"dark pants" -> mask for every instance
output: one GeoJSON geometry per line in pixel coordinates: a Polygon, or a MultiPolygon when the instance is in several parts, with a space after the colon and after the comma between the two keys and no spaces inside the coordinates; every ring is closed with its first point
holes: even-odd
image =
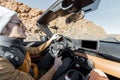
{"type": "MultiPolygon", "coordinates": [[[[42,57],[38,62],[37,60],[37,64],[38,66],[40,71],[45,72],[47,72],[54,63],[54,58],[49,54],[51,53],[48,53],[43,56],[45,57],[42,57]]],[[[71,58],[66,58],[62,60],[63,62],[63,63],[56,72],[54,76],[53,75],[53,80],[57,80],[57,78],[58,78],[64,74],[68,69],[68,68],[72,61],[71,58]]]]}
{"type": "Polygon", "coordinates": [[[49,54],[51,53],[47,53],[42,57],[41,58],[41,59],[36,62],[40,71],[43,70],[48,71],[51,66],[52,66],[54,62],[54,58],[49,54]]]}
{"type": "MultiPolygon", "coordinates": [[[[56,72],[53,78],[53,80],[57,80],[59,78],[68,71],[70,65],[72,61],[72,59],[70,58],[65,58],[64,60],[63,58],[63,63],[56,72]]],[[[64,79],[63,78],[63,80],[64,80],[64,79]]]]}

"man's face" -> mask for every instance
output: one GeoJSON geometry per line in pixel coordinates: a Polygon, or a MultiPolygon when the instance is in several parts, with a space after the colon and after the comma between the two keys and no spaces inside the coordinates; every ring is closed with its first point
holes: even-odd
{"type": "Polygon", "coordinates": [[[26,28],[23,24],[21,20],[16,16],[18,15],[14,15],[11,19],[7,25],[8,30],[7,28],[6,31],[7,34],[8,32],[9,36],[9,37],[18,38],[26,38],[25,32],[26,28]]]}

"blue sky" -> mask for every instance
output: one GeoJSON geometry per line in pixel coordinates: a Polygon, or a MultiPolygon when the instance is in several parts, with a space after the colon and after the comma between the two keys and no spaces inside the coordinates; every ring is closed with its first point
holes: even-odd
{"type": "MultiPolygon", "coordinates": [[[[97,10],[90,13],[87,13],[85,17],[87,19],[95,23],[95,24],[100,26],[104,28],[103,29],[107,32],[105,33],[112,34],[120,34],[120,0],[101,0],[100,4],[97,10]]],[[[22,2],[29,6],[33,8],[37,8],[39,9],[46,10],[50,5],[56,1],[57,0],[16,0],[22,2]]]]}

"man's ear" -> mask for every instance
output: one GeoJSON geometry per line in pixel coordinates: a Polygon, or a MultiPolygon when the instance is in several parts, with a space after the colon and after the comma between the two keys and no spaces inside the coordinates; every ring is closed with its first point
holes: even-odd
{"type": "Polygon", "coordinates": [[[5,34],[6,32],[6,27],[2,30],[1,34],[5,34]]]}
{"type": "Polygon", "coordinates": [[[1,35],[6,35],[7,37],[10,33],[8,27],[7,26],[2,30],[1,35]]]}

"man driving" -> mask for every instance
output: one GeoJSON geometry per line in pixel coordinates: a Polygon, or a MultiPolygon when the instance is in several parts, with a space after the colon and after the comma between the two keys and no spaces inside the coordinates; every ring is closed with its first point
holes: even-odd
{"type": "Polygon", "coordinates": [[[37,47],[25,47],[20,44],[21,40],[26,38],[25,32],[26,28],[23,24],[21,20],[17,17],[17,13],[4,7],[1,7],[0,5],[0,80],[38,80],[51,80],[54,74],[61,64],[62,64],[61,57],[59,58],[56,57],[53,65],[41,78],[37,78],[40,76],[40,73],[37,65],[33,63],[32,64],[32,59],[34,59],[40,56],[45,49],[49,46],[53,39],[54,41],[58,36],[57,34],[53,35],[48,41],[37,47]]]}

